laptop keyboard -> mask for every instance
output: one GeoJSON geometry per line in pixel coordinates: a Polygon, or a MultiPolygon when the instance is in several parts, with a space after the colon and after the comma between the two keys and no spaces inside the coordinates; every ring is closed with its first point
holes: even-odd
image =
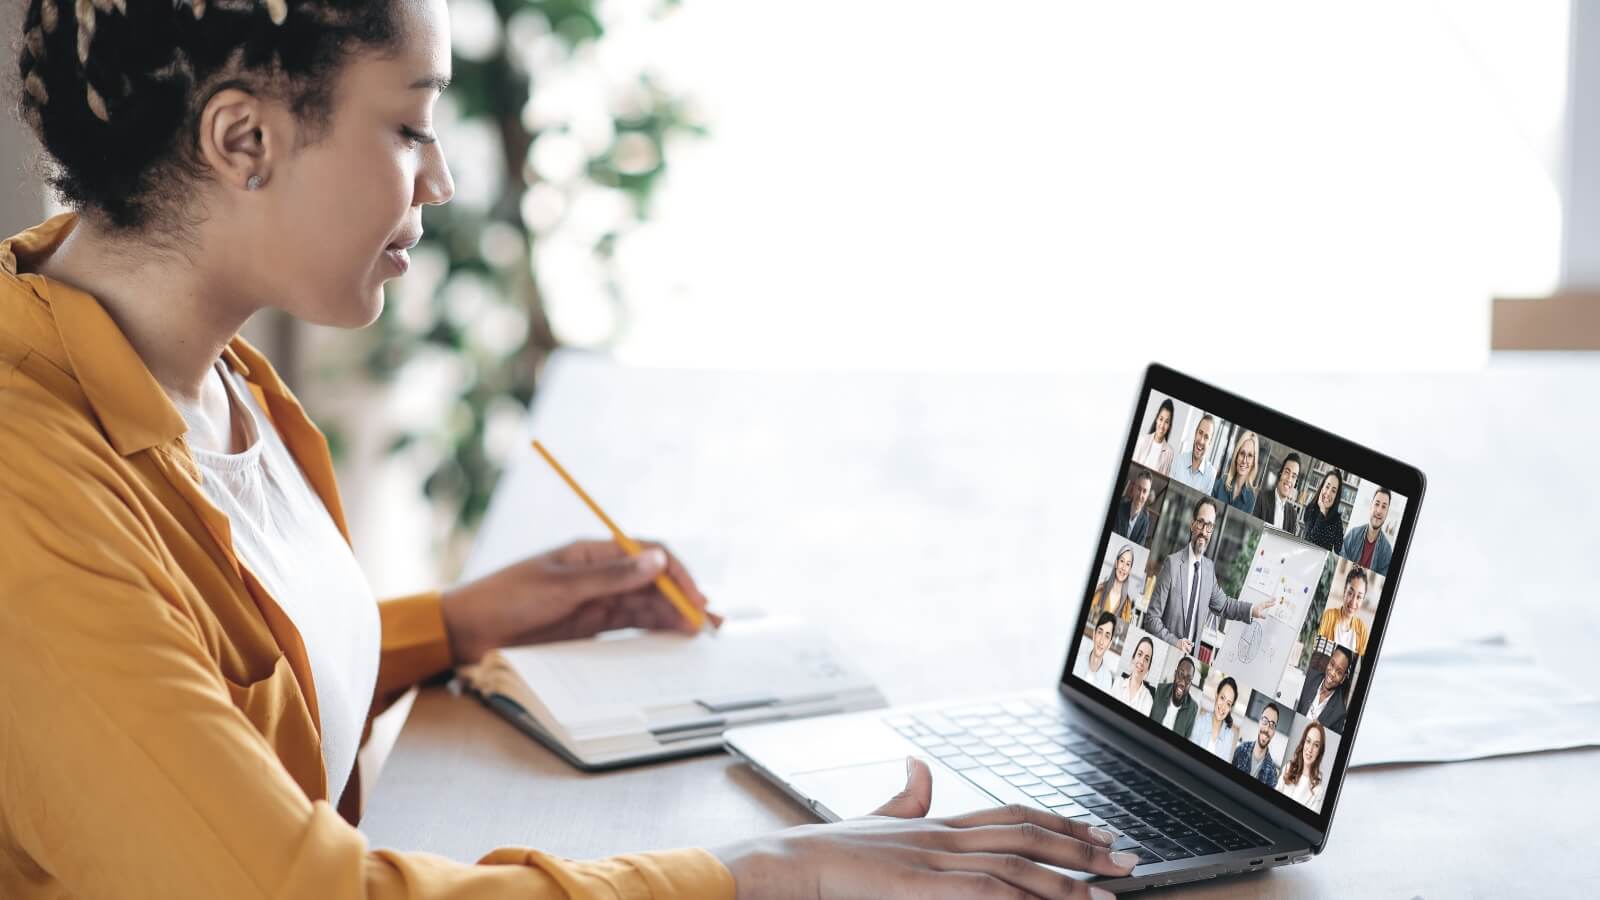
{"type": "Polygon", "coordinates": [[[886,724],[1002,802],[1029,805],[1119,833],[1112,849],[1136,853],[1144,864],[1267,847],[1270,841],[1101,739],[1065,723],[1056,705],[1015,699],[1001,704],[957,706],[938,711],[885,717],[886,724]]]}

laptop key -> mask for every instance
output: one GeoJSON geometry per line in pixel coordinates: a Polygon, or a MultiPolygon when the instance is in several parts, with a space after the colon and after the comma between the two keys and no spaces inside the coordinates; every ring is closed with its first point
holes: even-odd
{"type": "Polygon", "coordinates": [[[1020,786],[1024,792],[1033,797],[1037,797],[1045,795],[1058,793],[1054,787],[1043,783],[1034,783],[1036,784],[1025,786],[1020,786]]]}
{"type": "Polygon", "coordinates": [[[1061,792],[1071,797],[1078,798],[1089,796],[1099,796],[1097,792],[1090,786],[1083,784],[1069,786],[1061,789],[1061,792]]]}
{"type": "Polygon", "coordinates": [[[1089,826],[1102,826],[1105,824],[1104,820],[1097,815],[1091,812],[1083,812],[1085,813],[1071,815],[1067,817],[1089,826]]]}
{"type": "Polygon", "coordinates": [[[1003,764],[989,767],[997,774],[1004,777],[1024,774],[1026,770],[1021,767],[1008,762],[1003,764]]]}
{"type": "Polygon", "coordinates": [[[1142,846],[1129,850],[1139,858],[1139,864],[1145,864],[1162,862],[1163,858],[1157,854],[1142,846]]]}
{"type": "Polygon", "coordinates": [[[987,754],[974,757],[981,764],[987,766],[995,766],[1002,765],[1008,762],[1008,758],[999,754],[987,754]]]}
{"type": "Polygon", "coordinates": [[[1179,842],[1183,847],[1198,856],[1210,855],[1222,852],[1222,848],[1203,838],[1198,837],[1188,840],[1179,842]]]}
{"type": "Polygon", "coordinates": [[[1168,840],[1160,839],[1154,839],[1143,842],[1143,846],[1153,851],[1167,861],[1193,857],[1194,854],[1176,843],[1168,840]]]}
{"type": "Polygon", "coordinates": [[[1119,851],[1127,851],[1140,846],[1140,842],[1124,834],[1118,836],[1116,840],[1112,843],[1109,849],[1114,852],[1119,851]]]}
{"type": "Polygon", "coordinates": [[[1079,780],[1069,775],[1061,774],[1059,775],[1050,775],[1042,776],[1044,781],[1059,788],[1068,787],[1081,784],[1079,780]]]}
{"type": "Polygon", "coordinates": [[[965,755],[956,755],[958,756],[946,757],[941,760],[947,767],[957,771],[964,771],[969,769],[978,768],[980,764],[975,760],[965,755]]]}

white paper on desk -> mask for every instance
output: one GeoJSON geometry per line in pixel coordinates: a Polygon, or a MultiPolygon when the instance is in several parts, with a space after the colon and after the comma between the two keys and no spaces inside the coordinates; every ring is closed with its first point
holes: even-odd
{"type": "Polygon", "coordinates": [[[1352,766],[1465,760],[1521,753],[1600,745],[1600,701],[1537,664],[1533,657],[1508,645],[1503,637],[1436,648],[1404,650],[1385,656],[1367,698],[1369,709],[1364,713],[1353,756],[1352,766]]]}

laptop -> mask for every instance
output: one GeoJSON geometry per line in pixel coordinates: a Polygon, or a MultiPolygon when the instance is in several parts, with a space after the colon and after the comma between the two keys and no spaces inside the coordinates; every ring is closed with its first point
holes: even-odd
{"type": "Polygon", "coordinates": [[[1138,392],[1087,577],[1058,683],[1034,691],[731,729],[724,735],[726,748],[826,821],[865,815],[903,788],[905,756],[917,755],[933,768],[933,817],[1006,804],[1026,804],[1116,832],[1114,849],[1134,852],[1141,861],[1127,877],[1084,876],[1113,891],[1128,891],[1308,862],[1325,847],[1425,490],[1424,474],[1408,464],[1160,365],[1151,365],[1138,392]]]}

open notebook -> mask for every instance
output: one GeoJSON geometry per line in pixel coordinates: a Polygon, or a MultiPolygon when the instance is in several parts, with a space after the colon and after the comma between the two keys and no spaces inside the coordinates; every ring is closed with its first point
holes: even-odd
{"type": "Polygon", "coordinates": [[[466,686],[492,708],[581,769],[603,769],[720,749],[723,730],[733,726],[883,707],[885,699],[859,669],[843,659],[820,631],[790,618],[765,618],[747,621],[729,620],[717,635],[692,637],[674,634],[626,632],[590,639],[492,651],[478,664],[460,670],[466,686]]]}

